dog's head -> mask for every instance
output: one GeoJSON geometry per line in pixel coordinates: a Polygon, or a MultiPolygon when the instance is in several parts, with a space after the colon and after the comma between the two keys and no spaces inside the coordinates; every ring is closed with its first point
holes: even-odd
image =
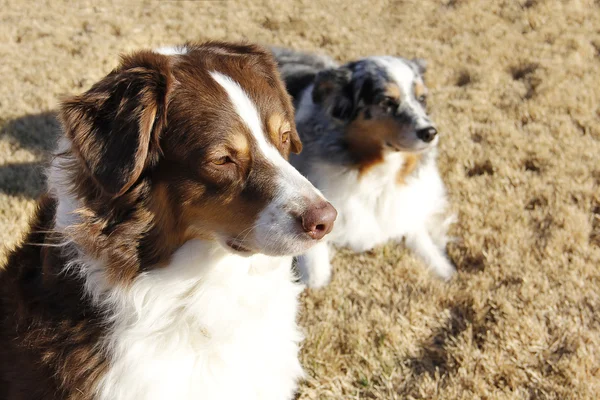
{"type": "Polygon", "coordinates": [[[293,110],[270,54],[257,46],[210,43],[203,45],[188,45],[169,55],[146,51],[124,57],[120,66],[82,95],[65,102],[61,114],[68,145],[66,152],[71,161],[65,169],[73,192],[83,206],[77,211],[80,217],[79,226],[85,226],[90,237],[90,248],[105,242],[105,247],[124,246],[120,251],[141,260],[160,261],[167,252],[194,238],[214,240],[230,251],[243,254],[293,255],[305,251],[330,231],[337,212],[311,184],[286,161],[291,152],[300,152],[301,144],[295,128],[293,110]]]}
{"type": "Polygon", "coordinates": [[[426,63],[422,60],[409,60],[399,57],[381,56],[370,57],[349,63],[341,67],[322,71],[316,76],[313,91],[313,102],[320,105],[333,118],[344,123],[349,144],[362,148],[377,147],[393,150],[413,152],[425,150],[437,143],[437,131],[425,111],[427,92],[423,79],[426,63]]]}

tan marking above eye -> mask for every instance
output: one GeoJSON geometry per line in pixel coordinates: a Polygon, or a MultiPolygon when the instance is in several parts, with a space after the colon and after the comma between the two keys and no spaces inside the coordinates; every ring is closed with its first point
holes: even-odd
{"type": "Polygon", "coordinates": [[[427,94],[427,90],[425,86],[422,83],[418,82],[414,84],[414,92],[415,96],[417,99],[421,97],[422,96],[426,96],[427,94]]]}
{"type": "Polygon", "coordinates": [[[390,82],[387,86],[385,92],[385,96],[386,96],[395,100],[399,100],[401,97],[401,90],[399,86],[395,83],[390,82]]]}
{"type": "Polygon", "coordinates": [[[290,134],[291,130],[291,125],[283,115],[279,113],[275,113],[270,115],[268,119],[267,124],[268,133],[272,140],[275,144],[286,143],[289,139],[290,134]]]}
{"type": "Polygon", "coordinates": [[[233,136],[231,143],[233,148],[238,155],[248,155],[250,151],[250,148],[249,141],[246,135],[242,134],[243,133],[238,133],[233,136]]]}

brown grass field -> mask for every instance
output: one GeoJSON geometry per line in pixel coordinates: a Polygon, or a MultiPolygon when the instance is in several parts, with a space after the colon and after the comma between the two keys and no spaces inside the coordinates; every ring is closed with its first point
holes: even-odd
{"type": "Polygon", "coordinates": [[[53,114],[63,96],[81,92],[116,66],[119,52],[192,40],[218,39],[251,41],[327,52],[342,61],[370,54],[392,54],[429,60],[430,111],[442,134],[439,164],[460,220],[451,231],[456,240],[448,250],[460,273],[448,284],[438,281],[412,254],[392,244],[358,256],[344,251],[334,260],[335,276],[329,288],[304,293],[300,318],[307,336],[301,355],[308,377],[302,384],[298,399],[594,399],[600,389],[600,2],[547,0],[491,1],[460,0],[336,1],[138,1],[130,3],[0,0],[0,244],[0,261],[19,240],[44,182],[42,169],[58,128],[53,114]]]}

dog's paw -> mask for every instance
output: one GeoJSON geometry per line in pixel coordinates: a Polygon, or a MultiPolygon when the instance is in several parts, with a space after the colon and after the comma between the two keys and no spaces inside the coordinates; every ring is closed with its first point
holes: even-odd
{"type": "Polygon", "coordinates": [[[438,218],[432,218],[435,223],[431,223],[428,227],[428,230],[431,238],[438,248],[444,250],[449,242],[455,241],[455,238],[448,236],[448,232],[451,226],[456,223],[458,219],[456,214],[452,214],[448,215],[439,215],[438,218]]]}
{"type": "Polygon", "coordinates": [[[320,242],[304,254],[298,257],[297,262],[297,268],[302,282],[311,288],[320,288],[326,286],[331,280],[332,269],[330,261],[329,246],[327,242],[320,242]]]}
{"type": "Polygon", "coordinates": [[[322,288],[326,286],[330,283],[331,279],[331,271],[329,270],[327,274],[318,274],[318,276],[311,276],[304,282],[309,288],[314,289],[318,289],[322,288]]]}
{"type": "Polygon", "coordinates": [[[304,284],[308,287],[312,289],[318,289],[327,286],[331,280],[331,267],[327,268],[320,268],[313,270],[309,273],[305,273],[301,272],[301,279],[304,284]]]}
{"type": "Polygon", "coordinates": [[[457,273],[456,269],[449,260],[444,257],[444,258],[436,261],[432,266],[433,270],[439,278],[447,282],[457,273]]]}
{"type": "Polygon", "coordinates": [[[321,288],[328,285],[331,279],[332,272],[330,263],[318,263],[321,265],[310,264],[306,257],[299,257],[297,266],[301,281],[310,288],[315,289],[321,288]]]}

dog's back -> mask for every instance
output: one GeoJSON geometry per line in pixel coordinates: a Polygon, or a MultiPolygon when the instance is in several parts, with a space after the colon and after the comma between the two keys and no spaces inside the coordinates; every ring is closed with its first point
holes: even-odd
{"type": "Polygon", "coordinates": [[[285,48],[273,47],[271,50],[277,62],[280,73],[288,91],[296,103],[302,91],[312,84],[318,72],[328,68],[334,68],[339,65],[331,58],[325,55],[307,53],[285,48]]]}

